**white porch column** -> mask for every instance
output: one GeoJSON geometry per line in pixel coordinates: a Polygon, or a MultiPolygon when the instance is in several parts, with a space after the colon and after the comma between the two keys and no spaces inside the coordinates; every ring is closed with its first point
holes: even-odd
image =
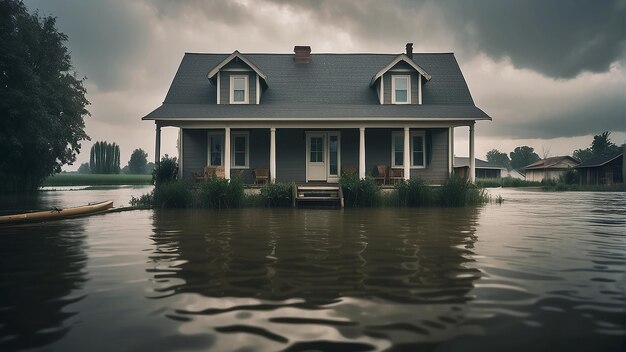
{"type": "Polygon", "coordinates": [[[157,121],[156,123],[156,132],[155,151],[155,165],[159,165],[160,161],[160,154],[161,134],[161,127],[157,121]]]}
{"type": "Polygon", "coordinates": [[[365,163],[365,128],[360,126],[359,131],[359,178],[361,179],[365,178],[365,172],[366,168],[365,163]]]}
{"type": "Polygon", "coordinates": [[[403,156],[404,176],[404,180],[409,180],[410,178],[410,169],[411,157],[410,153],[412,152],[410,149],[410,131],[409,127],[405,127],[404,130],[404,151],[403,156]]]}
{"type": "Polygon", "coordinates": [[[276,177],[276,128],[270,128],[270,181],[271,183],[275,183],[276,177]]]}
{"type": "Polygon", "coordinates": [[[230,181],[231,159],[231,132],[230,127],[225,127],[224,150],[224,166],[225,178],[230,181]]]}
{"type": "Polygon", "coordinates": [[[448,131],[448,174],[449,176],[453,173],[454,169],[454,127],[450,127],[448,131]]]}
{"type": "Polygon", "coordinates": [[[469,174],[470,172],[469,179],[471,183],[475,182],[475,165],[474,134],[474,123],[473,123],[469,125],[469,169],[470,167],[469,174]]]}

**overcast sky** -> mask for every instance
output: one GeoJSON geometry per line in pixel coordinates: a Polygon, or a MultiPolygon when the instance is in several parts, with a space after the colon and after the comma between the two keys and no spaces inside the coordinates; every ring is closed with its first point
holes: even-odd
{"type": "MultiPolygon", "coordinates": [[[[184,52],[262,52],[291,53],[294,45],[310,45],[313,52],[370,53],[402,53],[406,42],[414,42],[414,52],[454,52],[463,72],[477,106],[493,117],[493,121],[476,123],[476,156],[482,158],[493,147],[508,153],[517,146],[530,145],[540,155],[567,155],[575,149],[588,147],[593,135],[608,130],[616,145],[626,141],[626,41],[625,36],[626,0],[607,1],[494,0],[420,1],[338,1],[245,0],[239,1],[97,0],[26,0],[28,8],[58,18],[57,27],[69,36],[68,44],[76,71],[85,78],[92,117],[86,117],[86,131],[93,141],[84,143],[76,165],[63,168],[74,171],[80,163],[88,161],[92,143],[101,139],[121,145],[121,160],[125,166],[133,149],[144,148],[152,161],[154,150],[154,124],[140,119],[162,103],[184,52]]],[[[162,152],[176,155],[177,129],[164,128],[162,152]]],[[[455,155],[460,156],[468,154],[467,128],[456,128],[455,155]]]]}

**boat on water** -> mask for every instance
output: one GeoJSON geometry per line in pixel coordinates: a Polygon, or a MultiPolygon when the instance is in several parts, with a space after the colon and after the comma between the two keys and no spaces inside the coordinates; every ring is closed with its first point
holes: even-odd
{"type": "Polygon", "coordinates": [[[60,219],[77,217],[90,215],[107,211],[113,207],[113,200],[96,203],[90,203],[86,205],[62,209],[56,208],[48,210],[28,212],[24,213],[0,216],[0,225],[7,224],[25,223],[46,221],[60,219]]]}

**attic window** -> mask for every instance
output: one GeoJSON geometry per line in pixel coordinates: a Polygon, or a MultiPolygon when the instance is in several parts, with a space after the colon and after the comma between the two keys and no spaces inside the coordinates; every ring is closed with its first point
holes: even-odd
{"type": "Polygon", "coordinates": [[[247,104],[249,99],[248,82],[248,75],[234,75],[230,77],[230,104],[247,104]]]}
{"type": "Polygon", "coordinates": [[[410,75],[392,75],[392,104],[410,104],[410,75]]]}

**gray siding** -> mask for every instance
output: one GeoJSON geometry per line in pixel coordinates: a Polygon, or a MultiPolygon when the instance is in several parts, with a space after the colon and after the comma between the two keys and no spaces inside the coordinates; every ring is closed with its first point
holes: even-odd
{"type": "Polygon", "coordinates": [[[303,183],[306,179],[306,137],[303,129],[277,129],[276,136],[276,180],[279,182],[296,182],[303,183]]]}
{"type": "Polygon", "coordinates": [[[183,178],[191,178],[192,172],[201,173],[207,162],[207,130],[191,129],[184,129],[182,134],[183,138],[183,178]]]}
{"type": "Polygon", "coordinates": [[[230,77],[233,75],[248,75],[249,93],[249,104],[256,104],[256,72],[252,71],[220,71],[220,104],[229,104],[230,100],[230,77]]]}
{"type": "Polygon", "coordinates": [[[426,146],[427,150],[427,163],[428,167],[424,169],[411,169],[411,178],[419,177],[430,183],[437,184],[442,184],[448,179],[448,161],[449,157],[448,148],[448,129],[428,129],[426,146]],[[429,138],[433,142],[429,143],[429,138]]]}
{"type": "Polygon", "coordinates": [[[341,129],[341,166],[343,170],[346,166],[350,166],[357,170],[358,170],[359,156],[359,129],[341,129]]]}

